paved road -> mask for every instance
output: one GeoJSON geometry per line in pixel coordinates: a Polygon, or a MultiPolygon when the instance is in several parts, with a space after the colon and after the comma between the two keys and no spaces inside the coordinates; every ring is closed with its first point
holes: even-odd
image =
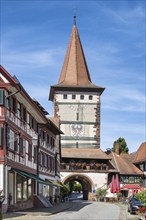
{"type": "Polygon", "coordinates": [[[113,204],[98,202],[93,202],[80,200],[77,200],[73,201],[73,206],[69,210],[59,213],[55,215],[51,216],[48,217],[49,220],[119,220],[120,212],[120,207],[116,206],[118,205],[113,204]]]}

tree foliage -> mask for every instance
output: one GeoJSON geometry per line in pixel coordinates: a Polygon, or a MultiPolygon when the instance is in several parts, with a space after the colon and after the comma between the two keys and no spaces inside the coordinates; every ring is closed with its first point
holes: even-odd
{"type": "Polygon", "coordinates": [[[146,208],[146,190],[143,191],[136,194],[135,195],[136,198],[141,202],[142,202],[142,203],[146,208]]]}
{"type": "Polygon", "coordinates": [[[76,181],[71,181],[69,184],[70,189],[70,193],[73,191],[82,191],[82,185],[76,181]]]}
{"type": "Polygon", "coordinates": [[[107,189],[102,188],[98,188],[96,191],[96,197],[100,199],[102,199],[106,196],[107,192],[107,189]]]}
{"type": "Polygon", "coordinates": [[[74,186],[74,191],[80,191],[78,192],[82,191],[82,185],[79,183],[75,183],[74,186]]]}
{"type": "Polygon", "coordinates": [[[115,152],[115,145],[118,144],[119,146],[119,153],[128,153],[129,151],[128,146],[127,148],[127,144],[124,138],[120,137],[115,141],[114,140],[112,151],[115,152]]]}
{"type": "Polygon", "coordinates": [[[61,198],[64,198],[68,196],[70,191],[70,190],[68,186],[64,184],[62,184],[62,187],[60,189],[60,194],[61,198]]]}

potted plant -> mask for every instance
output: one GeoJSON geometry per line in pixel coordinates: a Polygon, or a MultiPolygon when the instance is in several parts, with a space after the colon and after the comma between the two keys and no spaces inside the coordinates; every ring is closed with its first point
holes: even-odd
{"type": "Polygon", "coordinates": [[[86,166],[86,162],[83,162],[82,165],[82,167],[85,167],[86,166]]]}
{"type": "Polygon", "coordinates": [[[107,189],[102,188],[98,188],[96,191],[96,196],[98,201],[103,201],[107,193],[107,189]]]}

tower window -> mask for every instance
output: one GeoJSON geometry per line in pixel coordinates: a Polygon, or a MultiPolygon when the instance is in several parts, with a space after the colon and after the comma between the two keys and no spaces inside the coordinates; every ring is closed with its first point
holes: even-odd
{"type": "Polygon", "coordinates": [[[89,97],[89,100],[92,100],[93,98],[93,96],[91,94],[89,97]]]}
{"type": "Polygon", "coordinates": [[[72,95],[72,99],[76,99],[76,95],[72,95]]]}
{"type": "Polygon", "coordinates": [[[84,95],[81,95],[80,98],[82,100],[84,100],[84,95]]]}
{"type": "Polygon", "coordinates": [[[64,94],[63,97],[63,99],[67,99],[67,94],[64,94]]]}

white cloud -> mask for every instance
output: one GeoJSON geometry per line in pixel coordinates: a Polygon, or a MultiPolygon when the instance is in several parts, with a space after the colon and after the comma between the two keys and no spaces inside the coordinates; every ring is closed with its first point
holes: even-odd
{"type": "Polygon", "coordinates": [[[137,25],[141,19],[145,20],[145,12],[144,8],[141,7],[143,6],[135,6],[137,7],[132,7],[128,9],[129,8],[121,8],[117,10],[114,10],[110,8],[105,8],[103,9],[106,14],[110,16],[110,18],[113,18],[114,22],[118,23],[119,24],[127,25],[128,26],[133,24],[137,25]]]}
{"type": "Polygon", "coordinates": [[[16,50],[18,51],[7,50],[3,53],[1,59],[3,64],[4,63],[8,63],[12,65],[24,67],[22,66],[29,66],[29,68],[43,67],[48,66],[54,66],[58,64],[58,57],[62,55],[64,53],[64,49],[60,48],[55,48],[48,50],[42,49],[34,51],[35,50],[22,51],[16,50]]]}
{"type": "Polygon", "coordinates": [[[116,86],[108,88],[108,92],[102,97],[102,100],[103,108],[111,110],[121,111],[134,112],[145,112],[145,107],[146,97],[144,93],[142,93],[142,91],[135,89],[131,88],[129,84],[129,86],[124,86],[124,84],[121,88],[121,86],[116,86]],[[127,88],[128,87],[130,88],[127,88]]]}

